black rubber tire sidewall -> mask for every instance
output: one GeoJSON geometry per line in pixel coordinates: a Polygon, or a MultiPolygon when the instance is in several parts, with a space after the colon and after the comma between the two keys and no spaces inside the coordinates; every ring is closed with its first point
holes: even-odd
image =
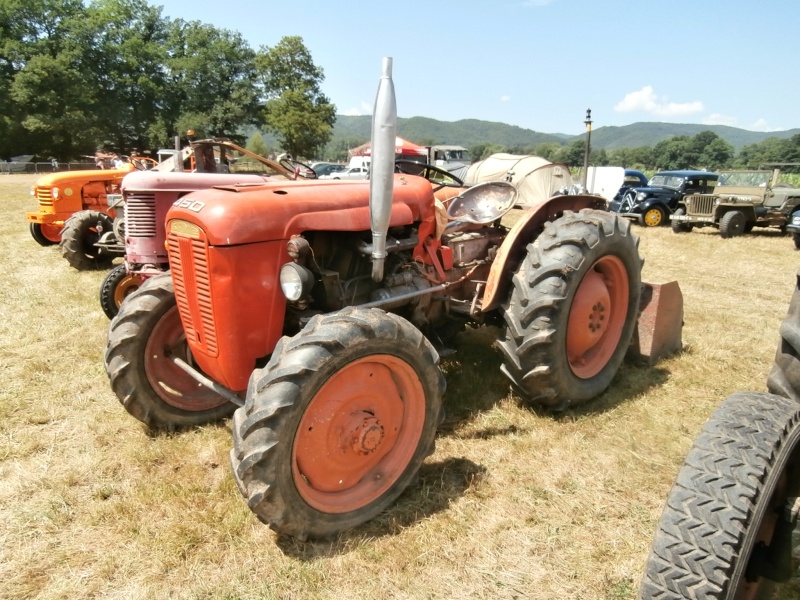
{"type": "Polygon", "coordinates": [[[671,599],[714,598],[732,600],[746,570],[748,559],[777,482],[790,455],[797,452],[800,439],[800,404],[778,395],[753,392],[739,392],[727,398],[706,423],[687,456],[665,505],[647,562],[640,590],[641,600],[654,598],[671,599]]]}
{"type": "Polygon", "coordinates": [[[106,268],[111,265],[113,255],[98,248],[94,245],[101,237],[91,229],[98,223],[102,223],[105,231],[111,231],[113,226],[112,219],[104,213],[92,210],[75,212],[65,223],[59,245],[62,255],[72,267],[78,270],[89,270],[106,268]]]}
{"type": "MultiPolygon", "coordinates": [[[[674,233],[686,233],[691,232],[693,226],[684,222],[675,220],[671,220],[671,228],[674,233]]],[[[680,207],[675,210],[674,215],[685,215],[686,213],[684,208],[680,207]]]]}
{"type": "Polygon", "coordinates": [[[59,243],[58,241],[54,241],[49,239],[42,233],[41,224],[37,223],[30,223],[29,228],[30,233],[34,240],[40,245],[44,247],[47,247],[55,245],[59,243]]]}
{"type": "Polygon", "coordinates": [[[127,268],[124,263],[114,267],[106,276],[101,285],[99,296],[100,305],[104,313],[109,319],[113,319],[119,312],[119,308],[116,304],[115,295],[117,287],[127,274],[127,268]]]}
{"type": "Polygon", "coordinates": [[[746,217],[741,211],[735,210],[725,213],[720,220],[719,229],[721,237],[726,239],[743,235],[746,224],[746,217]]]}

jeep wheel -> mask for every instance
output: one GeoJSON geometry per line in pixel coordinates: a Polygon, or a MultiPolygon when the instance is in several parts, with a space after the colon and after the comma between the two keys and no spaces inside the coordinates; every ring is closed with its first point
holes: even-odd
{"type": "Polygon", "coordinates": [[[51,246],[59,243],[61,239],[61,234],[62,228],[58,226],[47,224],[31,223],[29,228],[31,235],[36,242],[42,246],[51,246]]]}
{"type": "Polygon", "coordinates": [[[61,254],[71,266],[78,270],[89,270],[109,267],[113,259],[113,255],[95,246],[104,232],[111,231],[113,226],[112,219],[107,215],[101,212],[92,210],[78,211],[67,219],[64,226],[60,243],[61,254]]]}
{"type": "Polygon", "coordinates": [[[119,312],[110,325],[105,355],[105,366],[113,390],[122,404],[130,414],[150,427],[172,430],[219,420],[231,414],[236,407],[226,399],[197,382],[175,364],[169,357],[176,356],[189,364],[193,362],[178,313],[171,276],[167,273],[149,279],[120,305],[119,312]]]}
{"type": "MultiPolygon", "coordinates": [[[[671,228],[674,233],[687,233],[692,231],[694,225],[680,221],[676,220],[672,219],[671,222],[671,228]]],[[[681,216],[686,214],[685,208],[679,207],[674,212],[674,216],[681,216]]]]}
{"type": "Polygon", "coordinates": [[[688,454],[669,495],[656,532],[640,590],[640,598],[681,599],[712,598],[730,600],[746,598],[798,598],[798,580],[792,577],[798,567],[792,556],[797,510],[792,505],[800,493],[800,406],[793,400],[766,393],[741,392],[728,397],[709,419],[688,454]],[[777,582],[785,582],[779,591],[777,582]]]}
{"type": "Polygon", "coordinates": [[[128,273],[126,264],[122,264],[113,268],[108,274],[101,285],[100,294],[100,304],[104,313],[109,319],[113,319],[117,314],[120,306],[125,298],[140,287],[146,278],[139,273],[133,272],[128,273]]]}
{"type": "Polygon", "coordinates": [[[741,235],[744,231],[747,224],[746,218],[743,212],[737,210],[733,210],[725,213],[720,220],[719,229],[721,237],[726,239],[741,235]]]}
{"type": "Polygon", "coordinates": [[[658,206],[652,206],[643,213],[643,224],[647,227],[655,227],[663,224],[666,218],[665,210],[658,206]]]}
{"type": "Polygon", "coordinates": [[[594,398],[607,388],[624,358],[632,336],[639,311],[642,261],[638,253],[639,238],[633,234],[629,221],[603,211],[585,209],[577,213],[566,211],[562,217],[546,224],[543,233],[527,247],[527,254],[514,276],[512,294],[503,307],[507,327],[504,337],[498,344],[504,359],[503,371],[526,400],[559,409],[594,398]]]}
{"type": "Polygon", "coordinates": [[[335,313],[314,317],[298,335],[280,340],[267,367],[255,371],[249,382],[246,405],[235,412],[232,426],[234,447],[230,454],[234,478],[250,509],[274,530],[302,539],[328,537],[366,522],[391,505],[411,482],[425,458],[433,452],[445,383],[438,365],[438,354],[418,329],[402,318],[377,309],[348,308],[335,313]]]}

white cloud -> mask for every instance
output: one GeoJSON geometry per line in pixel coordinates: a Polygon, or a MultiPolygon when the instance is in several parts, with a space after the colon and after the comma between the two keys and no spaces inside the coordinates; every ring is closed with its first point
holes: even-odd
{"type": "Polygon", "coordinates": [[[714,113],[709,115],[702,120],[702,124],[709,125],[724,125],[729,126],[736,127],[738,121],[736,117],[714,113]]]}
{"type": "Polygon", "coordinates": [[[363,101],[358,108],[355,107],[348,109],[341,113],[346,116],[354,116],[371,115],[372,113],[373,107],[369,104],[363,101]]]}
{"type": "Polygon", "coordinates": [[[753,131],[768,132],[778,131],[782,131],[784,128],[770,126],[765,119],[759,118],[752,124],[746,128],[753,131]]]}
{"type": "Polygon", "coordinates": [[[500,97],[500,101],[503,102],[507,102],[511,100],[511,97],[507,95],[503,95],[500,97]]]}
{"type": "Polygon", "coordinates": [[[663,117],[673,117],[694,114],[703,111],[703,103],[699,101],[680,103],[668,102],[666,98],[656,95],[652,86],[645,86],[640,90],[626,94],[622,101],[615,105],[615,111],[624,113],[631,112],[640,112],[663,117]]]}

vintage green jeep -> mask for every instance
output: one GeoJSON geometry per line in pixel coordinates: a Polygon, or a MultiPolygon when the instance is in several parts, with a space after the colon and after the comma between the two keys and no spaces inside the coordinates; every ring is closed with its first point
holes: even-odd
{"type": "Polygon", "coordinates": [[[690,232],[693,227],[713,226],[719,229],[722,238],[734,237],[750,231],[754,227],[776,227],[785,231],[788,223],[800,208],[800,190],[779,182],[780,168],[769,170],[742,170],[721,172],[713,193],[687,195],[679,204],[671,219],[671,225],[674,233],[690,232]]]}

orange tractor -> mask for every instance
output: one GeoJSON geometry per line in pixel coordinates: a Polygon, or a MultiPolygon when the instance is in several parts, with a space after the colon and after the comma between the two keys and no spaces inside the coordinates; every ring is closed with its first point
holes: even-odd
{"type": "Polygon", "coordinates": [[[411,482],[425,457],[432,453],[445,385],[436,348],[466,324],[498,323],[504,331],[497,343],[504,360],[503,370],[522,399],[558,409],[594,398],[609,386],[630,344],[639,311],[642,261],[629,223],[605,211],[603,198],[585,195],[560,196],[538,202],[524,212],[511,228],[502,221],[516,201],[516,188],[505,182],[480,183],[443,202],[435,198],[437,184],[419,176],[393,173],[394,105],[389,66],[385,63],[374,118],[372,180],[361,182],[311,181],[221,187],[191,193],[177,201],[167,214],[167,240],[171,274],[154,276],[126,299],[110,326],[105,361],[112,388],[128,411],[148,426],[172,429],[200,424],[233,414],[233,475],[250,508],[275,530],[301,538],[326,537],[364,522],[390,505],[411,482]]]}

